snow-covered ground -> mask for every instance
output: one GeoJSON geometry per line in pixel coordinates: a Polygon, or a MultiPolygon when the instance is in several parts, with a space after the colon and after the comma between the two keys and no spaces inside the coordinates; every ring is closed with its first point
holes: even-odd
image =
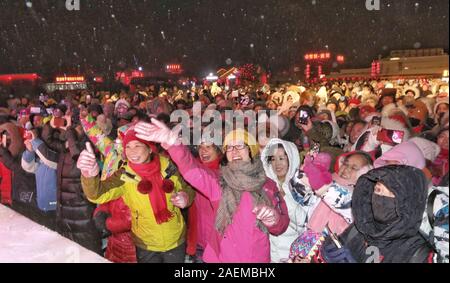
{"type": "Polygon", "coordinates": [[[105,263],[109,261],[72,241],[47,228],[36,223],[8,208],[0,204],[0,263],[105,263]]]}

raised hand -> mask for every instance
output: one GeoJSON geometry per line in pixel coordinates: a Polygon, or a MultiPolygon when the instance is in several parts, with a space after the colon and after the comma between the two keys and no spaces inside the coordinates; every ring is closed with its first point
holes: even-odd
{"type": "Polygon", "coordinates": [[[94,152],[90,143],[86,141],[86,150],[83,150],[80,155],[77,162],[77,167],[81,172],[84,177],[89,178],[96,177],[99,173],[99,168],[94,152]]]}
{"type": "Polygon", "coordinates": [[[161,122],[156,119],[152,118],[151,123],[147,123],[141,122],[137,123],[134,130],[136,131],[136,137],[140,138],[140,139],[153,142],[160,143],[166,148],[179,143],[178,133],[182,128],[173,131],[167,127],[164,123],[161,122]]]}
{"type": "Polygon", "coordinates": [[[186,192],[178,192],[180,193],[176,193],[172,194],[171,199],[172,204],[177,207],[182,209],[186,207],[187,207],[189,201],[189,197],[186,192]]]}
{"type": "Polygon", "coordinates": [[[273,208],[264,205],[262,206],[258,206],[253,209],[253,213],[256,214],[256,218],[262,222],[265,226],[269,228],[272,227],[277,224],[280,218],[280,216],[277,210],[273,208]]]}

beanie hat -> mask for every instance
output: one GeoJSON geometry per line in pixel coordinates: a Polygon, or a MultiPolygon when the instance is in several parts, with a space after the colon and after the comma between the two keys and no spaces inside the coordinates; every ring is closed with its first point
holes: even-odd
{"type": "Polygon", "coordinates": [[[115,106],[115,110],[117,110],[117,109],[120,105],[124,105],[128,108],[130,108],[130,106],[129,102],[124,99],[120,99],[116,102],[115,106]]]}
{"type": "Polygon", "coordinates": [[[373,107],[369,105],[365,105],[360,107],[360,111],[359,112],[360,116],[366,116],[370,114],[371,113],[377,112],[375,111],[377,110],[373,107]]]}
{"type": "Polygon", "coordinates": [[[327,153],[318,153],[315,157],[308,155],[305,158],[304,163],[303,170],[308,178],[311,187],[314,191],[318,190],[325,185],[332,183],[332,176],[328,169],[330,168],[331,160],[331,156],[327,153]]]}
{"type": "Polygon", "coordinates": [[[425,158],[422,152],[416,144],[412,142],[408,141],[409,142],[404,142],[394,147],[390,150],[385,153],[379,158],[374,162],[374,167],[377,168],[382,167],[388,165],[388,161],[398,161],[401,165],[405,165],[415,167],[419,169],[425,168],[426,164],[425,158]]]}
{"type": "Polygon", "coordinates": [[[348,105],[354,104],[358,106],[362,103],[361,102],[359,99],[355,98],[352,98],[348,100],[348,105]]]}
{"type": "Polygon", "coordinates": [[[237,129],[228,133],[225,138],[223,144],[223,148],[225,149],[227,145],[229,145],[231,141],[237,140],[242,141],[249,147],[252,158],[253,158],[259,154],[259,145],[256,140],[256,138],[247,131],[243,129],[237,129]]]}
{"type": "Polygon", "coordinates": [[[326,105],[333,104],[336,106],[336,110],[339,106],[338,101],[335,97],[331,97],[327,102],[326,105]]]}
{"type": "Polygon", "coordinates": [[[126,146],[129,142],[137,140],[138,141],[148,146],[152,151],[153,152],[157,152],[157,149],[155,144],[149,141],[146,141],[136,137],[136,133],[134,129],[134,126],[128,128],[124,134],[122,140],[124,153],[126,150],[126,146]]]}
{"type": "Polygon", "coordinates": [[[434,162],[434,161],[439,154],[441,150],[438,144],[435,143],[426,139],[419,137],[415,137],[409,140],[414,143],[415,143],[422,152],[425,158],[426,159],[432,162],[434,162]]]}
{"type": "Polygon", "coordinates": [[[438,109],[439,105],[444,104],[450,105],[449,104],[449,98],[447,97],[443,97],[445,98],[438,98],[436,99],[436,103],[434,107],[434,111],[433,114],[437,114],[436,113],[438,109]]]}

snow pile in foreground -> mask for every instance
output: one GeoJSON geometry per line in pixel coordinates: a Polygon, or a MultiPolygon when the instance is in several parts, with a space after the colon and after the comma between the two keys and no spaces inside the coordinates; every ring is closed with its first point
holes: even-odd
{"type": "Polygon", "coordinates": [[[0,262],[3,263],[105,263],[109,261],[72,241],[47,228],[36,223],[8,208],[0,204],[0,262]]]}

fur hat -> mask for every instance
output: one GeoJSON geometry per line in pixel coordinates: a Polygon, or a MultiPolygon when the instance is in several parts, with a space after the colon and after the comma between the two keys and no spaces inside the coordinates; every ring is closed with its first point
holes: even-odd
{"type": "Polygon", "coordinates": [[[393,103],[391,103],[383,107],[382,112],[381,110],[382,117],[389,117],[396,114],[400,113],[400,112],[406,115],[408,114],[408,110],[403,106],[399,106],[393,103]]]}
{"type": "Polygon", "coordinates": [[[417,100],[422,102],[426,105],[428,112],[428,116],[430,117],[434,117],[434,108],[435,100],[430,98],[424,97],[420,98],[417,100]]]}
{"type": "Polygon", "coordinates": [[[130,108],[130,103],[124,99],[120,99],[116,102],[115,106],[115,110],[117,110],[117,109],[120,105],[124,105],[128,108],[130,108]]]}
{"type": "Polygon", "coordinates": [[[414,99],[418,99],[420,96],[420,91],[417,87],[411,86],[413,87],[409,86],[411,87],[405,87],[403,93],[404,96],[405,94],[405,97],[408,92],[413,92],[414,94],[414,99]]]}
{"type": "Polygon", "coordinates": [[[422,102],[418,100],[414,102],[413,107],[408,109],[408,117],[417,119],[421,121],[421,124],[425,123],[426,120],[428,116],[428,110],[426,105],[422,102]]]}

